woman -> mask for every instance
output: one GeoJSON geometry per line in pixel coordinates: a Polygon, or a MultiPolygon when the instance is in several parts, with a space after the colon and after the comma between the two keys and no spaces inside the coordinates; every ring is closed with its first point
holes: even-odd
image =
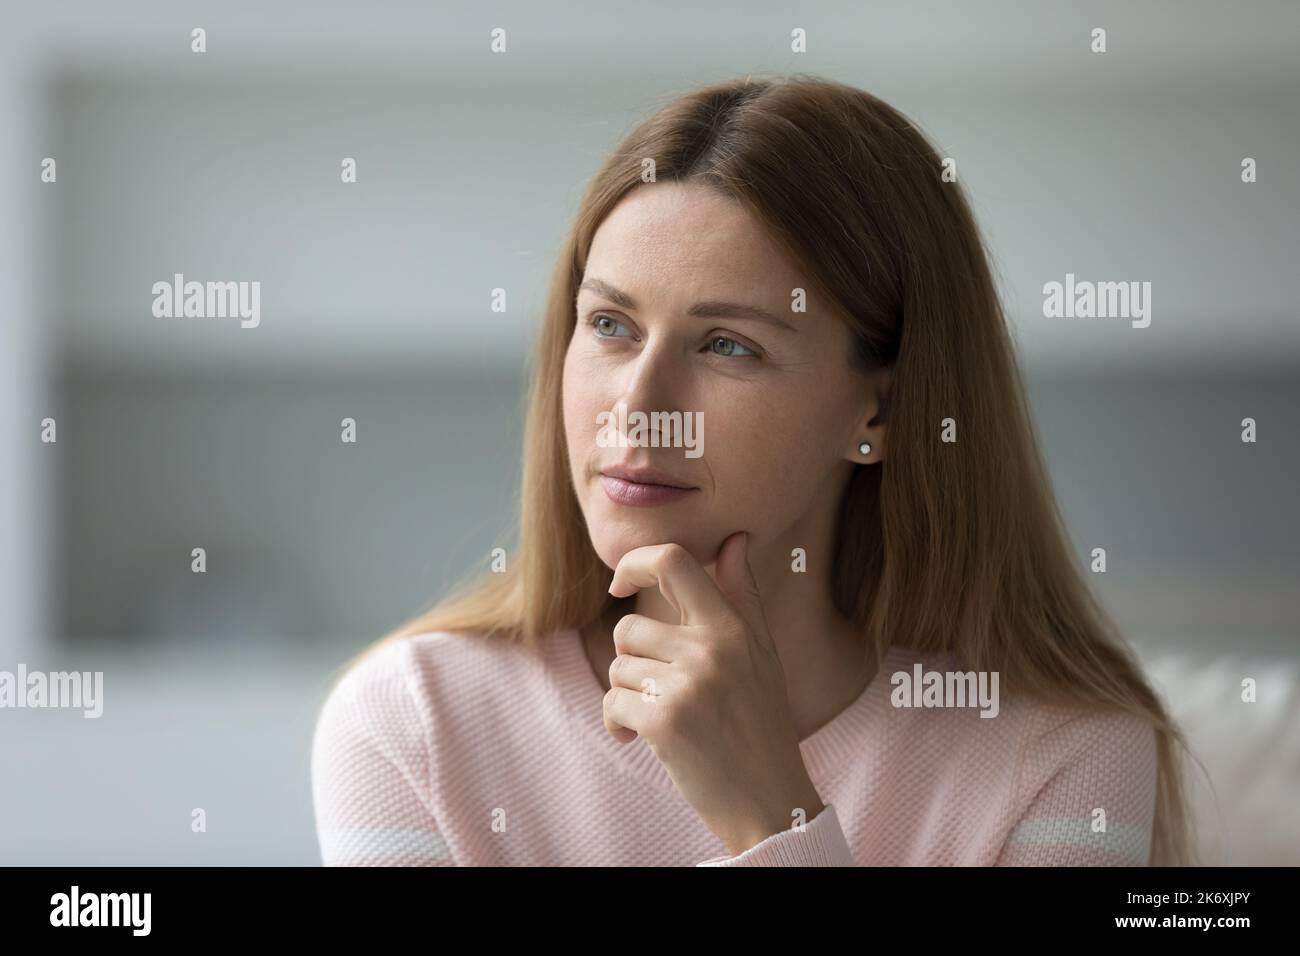
{"type": "Polygon", "coordinates": [[[1181,735],[1083,581],[1044,475],[1006,327],[978,231],[961,189],[911,121],[868,93],[802,75],[721,83],[676,98],[629,135],[594,177],[557,265],[531,381],[518,545],[501,566],[353,660],[319,715],[313,753],[313,790],[324,863],[376,865],[653,864],[657,865],[1130,864],[1190,862],[1180,763],[1181,735]]]}

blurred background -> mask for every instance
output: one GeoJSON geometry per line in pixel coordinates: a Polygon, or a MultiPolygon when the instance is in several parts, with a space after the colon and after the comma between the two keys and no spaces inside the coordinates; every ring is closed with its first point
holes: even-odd
{"type": "Polygon", "coordinates": [[[510,537],[518,478],[523,376],[555,254],[588,178],[610,148],[658,104],[694,86],[749,72],[809,72],[863,87],[907,113],[957,167],[993,254],[1046,457],[1080,562],[1104,546],[1109,570],[1090,579],[1203,749],[1222,806],[1204,804],[1203,847],[1215,862],[1300,864],[1299,512],[1300,318],[1295,290],[1300,154],[1300,9],[1289,3],[1096,3],[1074,6],[950,2],[918,4],[458,3],[81,3],[9,5],[0,42],[0,262],[0,528],[0,670],[104,670],[104,717],[59,710],[0,710],[0,864],[317,864],[308,774],[311,729],[335,667],[426,606],[510,537]],[[261,281],[261,321],[154,318],[152,284],[180,272],[188,279],[261,281]],[[1069,273],[1081,280],[1152,282],[1152,320],[1043,318],[1042,286],[1069,273]],[[1259,703],[1240,703],[1241,678],[1258,679],[1259,703]],[[1107,29],[1108,53],[1089,52],[1092,28],[1107,29]],[[190,572],[192,548],[207,549],[207,574],[190,572]],[[1258,183],[1241,183],[1242,158],[1258,161],[1258,183]],[[356,158],[357,183],[340,183],[342,158],[356,158]],[[342,418],[357,420],[357,444],[340,442],[342,418]],[[1244,417],[1258,421],[1258,442],[1240,442],[1244,417]],[[205,808],[208,832],[190,832],[192,808],[205,808]],[[44,417],[57,419],[57,443],[40,442],[44,417]],[[495,27],[507,30],[507,53],[489,52],[495,27]],[[207,53],[190,52],[193,28],[206,29],[207,53]],[[508,312],[491,311],[492,289],[507,289],[508,312]],[[793,29],[807,30],[807,53],[790,52],[793,29]],[[41,182],[43,158],[57,160],[57,182],[41,182]]]}

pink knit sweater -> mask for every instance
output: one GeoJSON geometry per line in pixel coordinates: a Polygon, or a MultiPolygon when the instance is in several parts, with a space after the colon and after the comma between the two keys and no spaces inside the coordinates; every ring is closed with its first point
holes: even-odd
{"type": "Polygon", "coordinates": [[[606,732],[602,717],[603,690],[586,657],[577,629],[553,633],[536,653],[502,638],[441,633],[412,636],[386,646],[347,674],[330,692],[318,717],[312,751],[312,789],[321,854],[325,865],[1139,865],[1148,863],[1156,785],[1156,743],[1150,724],[1126,715],[1103,716],[1015,698],[1003,691],[998,716],[981,719],[979,709],[894,707],[890,677],[899,670],[957,670],[951,655],[923,655],[895,645],[875,678],[858,699],[799,744],[805,765],[826,808],[814,819],[781,831],[734,857],[702,823],[642,737],[621,745],[606,732]]]}

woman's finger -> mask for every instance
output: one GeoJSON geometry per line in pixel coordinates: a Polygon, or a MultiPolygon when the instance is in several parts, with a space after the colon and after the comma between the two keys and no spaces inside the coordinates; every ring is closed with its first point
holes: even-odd
{"type": "Polygon", "coordinates": [[[625,742],[640,734],[648,724],[649,708],[654,707],[654,703],[643,701],[641,691],[614,685],[605,695],[603,702],[603,718],[606,729],[619,740],[625,742]]]}
{"type": "Polygon", "coordinates": [[[608,676],[611,687],[621,687],[642,693],[646,703],[651,703],[665,691],[672,674],[670,666],[662,661],[649,659],[628,654],[618,654],[611,663],[608,676]]]}
{"type": "Polygon", "coordinates": [[[615,569],[609,592],[617,597],[626,597],[643,588],[656,587],[680,614],[681,624],[690,626],[723,622],[736,614],[733,607],[698,561],[681,545],[674,543],[637,547],[625,554],[615,569]]]}
{"type": "Polygon", "coordinates": [[[641,614],[631,613],[621,616],[611,632],[616,653],[630,655],[670,663],[679,656],[685,633],[679,625],[669,624],[641,614]]]}

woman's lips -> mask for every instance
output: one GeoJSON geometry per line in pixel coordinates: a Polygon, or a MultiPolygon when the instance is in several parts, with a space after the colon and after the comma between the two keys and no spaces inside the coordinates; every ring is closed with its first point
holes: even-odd
{"type": "Polygon", "coordinates": [[[624,479],[602,474],[601,479],[606,494],[615,503],[633,506],[653,506],[668,503],[694,493],[699,488],[681,488],[654,484],[633,482],[624,479]]]}

